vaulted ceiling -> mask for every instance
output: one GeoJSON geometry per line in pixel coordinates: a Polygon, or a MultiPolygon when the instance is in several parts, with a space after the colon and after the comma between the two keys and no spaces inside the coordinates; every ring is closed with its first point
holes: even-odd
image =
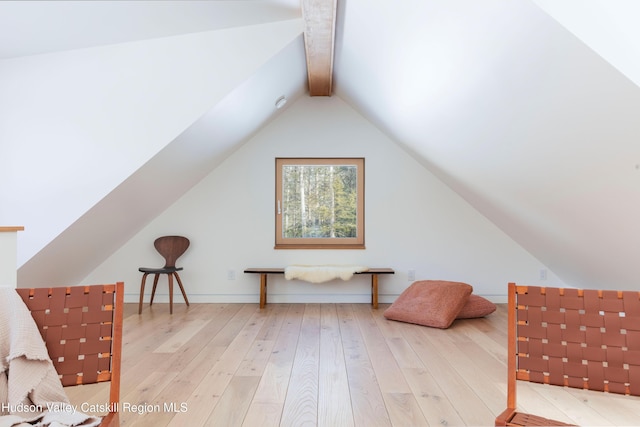
{"type": "MultiPolygon", "coordinates": [[[[332,80],[333,94],[347,101],[495,224],[569,284],[632,288],[638,285],[637,261],[640,256],[640,75],[640,37],[636,24],[640,8],[634,0],[451,0],[409,0],[403,1],[337,0],[332,80]]],[[[204,32],[247,28],[302,19],[300,0],[237,1],[0,2],[0,59],[204,32]]],[[[184,160],[185,182],[174,184],[176,198],[269,120],[276,97],[284,94],[291,100],[309,94],[304,40],[301,36],[272,55],[271,59],[200,119],[181,137],[195,140],[207,132],[207,117],[243,116],[242,131],[227,129],[227,137],[203,159],[202,153],[184,160]],[[240,112],[237,105],[252,106],[240,112]]],[[[67,237],[45,245],[36,253],[28,254],[20,276],[34,275],[40,258],[71,247],[83,234],[81,221],[67,233],[67,237]]],[[[135,177],[162,169],[162,155],[122,184],[134,190],[144,187],[144,179],[135,177]]],[[[143,223],[163,206],[150,206],[137,214],[143,223]]],[[[116,203],[106,198],[99,203],[116,203]]]]}

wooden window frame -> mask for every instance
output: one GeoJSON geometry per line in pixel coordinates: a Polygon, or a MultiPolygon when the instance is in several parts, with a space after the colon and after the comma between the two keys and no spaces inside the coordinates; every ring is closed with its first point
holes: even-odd
{"type": "Polygon", "coordinates": [[[365,158],[276,158],[276,179],[275,212],[275,249],[365,249],[364,218],[365,212],[364,208],[365,184],[365,158]],[[356,218],[356,237],[350,238],[329,237],[319,238],[283,238],[282,221],[282,208],[280,204],[283,199],[283,178],[282,170],[284,165],[355,165],[357,169],[357,181],[356,185],[357,191],[356,207],[357,213],[356,218]]]}

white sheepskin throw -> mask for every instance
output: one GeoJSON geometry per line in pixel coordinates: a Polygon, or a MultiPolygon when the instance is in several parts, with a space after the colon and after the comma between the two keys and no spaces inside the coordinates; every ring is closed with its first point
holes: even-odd
{"type": "Polygon", "coordinates": [[[336,279],[348,280],[356,273],[366,272],[369,268],[364,266],[352,265],[292,265],[285,268],[285,278],[288,280],[297,279],[315,283],[321,283],[336,279]]]}

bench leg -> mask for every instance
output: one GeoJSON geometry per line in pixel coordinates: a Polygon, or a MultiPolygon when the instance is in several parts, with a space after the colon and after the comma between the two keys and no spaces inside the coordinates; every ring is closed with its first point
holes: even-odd
{"type": "Polygon", "coordinates": [[[378,274],[371,274],[371,283],[372,301],[372,305],[374,309],[378,309],[378,274]]]}
{"type": "Polygon", "coordinates": [[[267,274],[263,273],[260,276],[260,307],[261,309],[265,307],[267,300],[267,274]]]}

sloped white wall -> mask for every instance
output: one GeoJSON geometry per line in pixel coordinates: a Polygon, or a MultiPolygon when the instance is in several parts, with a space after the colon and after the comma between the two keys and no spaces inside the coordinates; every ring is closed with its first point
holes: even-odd
{"type": "MultiPolygon", "coordinates": [[[[85,283],[125,280],[128,301],[137,301],[141,276],[137,267],[161,265],[162,260],[152,247],[153,240],[160,235],[181,234],[191,238],[192,246],[179,262],[185,269],[181,275],[191,302],[258,302],[259,277],[242,273],[245,267],[281,267],[292,264],[352,263],[395,268],[396,275],[380,278],[380,301],[390,302],[411,283],[407,278],[407,271],[414,268],[417,279],[438,279],[463,281],[473,285],[476,293],[497,300],[503,300],[509,280],[530,284],[563,285],[550,270],[546,282],[539,281],[540,271],[546,268],[441,182],[413,158],[339,98],[335,96],[330,98],[302,98],[232,155],[201,182],[146,227],[87,277],[85,283]],[[297,157],[363,156],[366,160],[366,250],[274,250],[274,157],[297,157]]],[[[366,302],[370,300],[369,280],[367,275],[347,282],[336,281],[324,284],[312,284],[269,277],[269,302],[366,302]]],[[[160,301],[167,300],[166,283],[164,279],[158,291],[160,301]]]]}
{"type": "Polygon", "coordinates": [[[24,225],[26,231],[21,235],[18,250],[18,266],[23,264],[233,90],[302,32],[302,19],[293,20],[54,53],[0,60],[0,182],[12,184],[0,186],[0,223],[24,225]]]}
{"type": "Polygon", "coordinates": [[[636,21],[640,15],[640,3],[635,0],[566,0],[562,1],[546,0],[533,0],[533,2],[610,63],[636,84],[640,85],[640,41],[640,29],[636,21]]]}
{"type": "Polygon", "coordinates": [[[596,289],[638,289],[638,256],[640,252],[640,165],[640,91],[638,86],[597,54],[594,50],[631,77],[639,56],[629,41],[638,46],[637,24],[640,2],[631,0],[435,1],[372,2],[365,0],[349,0],[345,6],[342,46],[336,53],[336,93],[408,150],[438,177],[571,286],[596,289]],[[540,3],[557,21],[540,9],[540,3]]]}

